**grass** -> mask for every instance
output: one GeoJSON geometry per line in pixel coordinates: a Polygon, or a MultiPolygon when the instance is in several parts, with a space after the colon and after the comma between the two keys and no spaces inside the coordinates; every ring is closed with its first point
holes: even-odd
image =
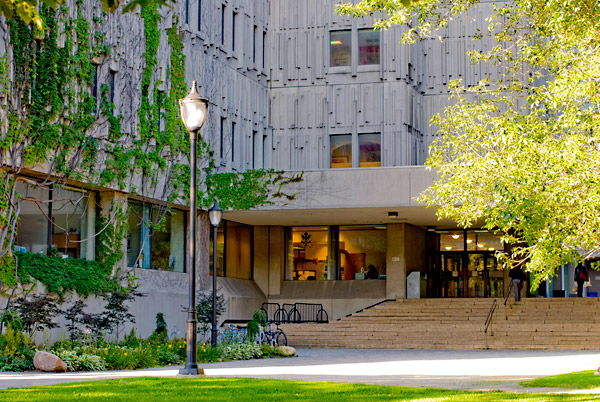
{"type": "Polygon", "coordinates": [[[533,380],[520,382],[520,384],[527,387],[543,387],[562,388],[587,389],[600,388],[600,375],[594,375],[594,370],[587,370],[589,371],[584,371],[538,378],[533,380]]]}
{"type": "Polygon", "coordinates": [[[125,401],[143,402],[148,401],[262,401],[342,401],[346,402],[361,401],[471,401],[475,402],[510,401],[600,401],[600,395],[569,395],[490,392],[475,392],[463,391],[355,384],[236,378],[217,378],[210,377],[191,379],[157,378],[137,378],[73,383],[39,387],[32,387],[0,390],[0,401],[23,402],[71,401],[91,401],[108,400],[112,402],[125,401]]]}

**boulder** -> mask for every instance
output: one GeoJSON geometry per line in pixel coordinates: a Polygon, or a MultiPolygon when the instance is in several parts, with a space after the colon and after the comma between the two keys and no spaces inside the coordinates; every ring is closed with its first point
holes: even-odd
{"type": "Polygon", "coordinates": [[[285,356],[293,356],[297,353],[296,352],[295,348],[288,346],[278,346],[277,349],[282,352],[285,356]]]}
{"type": "Polygon", "coordinates": [[[42,351],[38,351],[35,355],[33,361],[35,368],[41,371],[48,372],[55,372],[60,371],[67,372],[67,365],[58,357],[54,354],[42,351]]]}

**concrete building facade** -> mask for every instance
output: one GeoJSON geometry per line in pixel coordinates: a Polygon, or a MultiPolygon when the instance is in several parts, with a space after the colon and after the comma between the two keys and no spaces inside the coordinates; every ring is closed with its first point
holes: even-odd
{"type": "MultiPolygon", "coordinates": [[[[177,25],[186,58],[186,81],[198,80],[200,93],[210,100],[208,119],[201,133],[210,145],[219,171],[228,172],[270,167],[290,174],[304,172],[302,181],[286,188],[296,199],[244,211],[226,211],[218,239],[218,285],[227,302],[224,319],[245,320],[263,303],[321,303],[333,320],[384,300],[411,297],[494,297],[503,295],[508,276],[495,262],[493,252],[503,246],[496,236],[485,231],[459,229],[451,222],[436,220],[435,211],[418,204],[414,199],[435,180],[435,173],[424,168],[428,148],[437,133],[428,120],[447,104],[449,80],[460,79],[467,85],[497,74],[491,67],[472,65],[464,53],[471,49],[485,50],[494,45],[491,39],[473,39],[487,25],[485,17],[493,4],[485,0],[441,33],[444,40],[425,39],[413,44],[400,44],[401,26],[374,32],[372,18],[356,19],[335,15],[335,0],[181,0],[171,8],[160,7],[160,40],[155,75],[156,85],[169,87],[166,71],[172,68],[166,30],[177,25]]],[[[71,257],[93,259],[95,206],[112,202],[128,206],[130,230],[124,248],[122,266],[133,270],[146,297],[132,306],[142,336],[150,335],[156,312],[165,312],[172,333],[182,335],[186,323],[181,307],[187,304],[188,281],[185,253],[187,212],[182,199],[175,202],[162,230],[152,230],[145,222],[161,214],[160,185],[146,185],[134,176],[126,189],[91,188],[84,183],[74,183],[67,198],[75,199],[83,193],[89,208],[57,210],[54,216],[64,220],[68,232],[87,240],[79,244],[50,232],[36,208],[23,209],[23,222],[29,222],[37,228],[28,234],[24,224],[17,245],[27,252],[42,252],[52,244],[71,257]],[[51,234],[35,238],[36,231],[51,234]]],[[[97,62],[97,81],[110,83],[125,132],[137,131],[140,100],[134,95],[141,82],[144,28],[140,13],[108,15],[108,23],[98,27],[112,46],[111,56],[97,62]]],[[[205,212],[199,218],[199,290],[210,291],[210,226],[205,212]]],[[[1,52],[13,58],[7,25],[3,26],[1,52]]],[[[568,270],[553,288],[571,294],[568,270]]],[[[90,21],[99,11],[86,2],[85,12],[90,21]]],[[[89,135],[101,136],[107,126],[98,123],[89,135]]]]}

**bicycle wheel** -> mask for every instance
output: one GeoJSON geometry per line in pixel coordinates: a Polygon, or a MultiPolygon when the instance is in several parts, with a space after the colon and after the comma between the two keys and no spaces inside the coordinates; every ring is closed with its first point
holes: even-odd
{"type": "Polygon", "coordinates": [[[276,346],[287,346],[287,338],[284,332],[280,329],[276,331],[275,338],[275,342],[276,346]]]}

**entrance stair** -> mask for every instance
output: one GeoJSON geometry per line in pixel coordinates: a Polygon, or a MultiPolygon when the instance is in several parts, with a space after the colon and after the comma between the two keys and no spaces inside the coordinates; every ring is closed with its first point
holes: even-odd
{"type": "Polygon", "coordinates": [[[596,298],[526,298],[517,303],[510,299],[505,307],[500,298],[487,333],[487,343],[483,328],[494,299],[414,299],[389,301],[326,324],[282,324],[281,327],[287,336],[289,345],[296,347],[423,349],[483,349],[487,346],[491,349],[528,349],[567,350],[600,349],[600,300],[596,298]]]}

